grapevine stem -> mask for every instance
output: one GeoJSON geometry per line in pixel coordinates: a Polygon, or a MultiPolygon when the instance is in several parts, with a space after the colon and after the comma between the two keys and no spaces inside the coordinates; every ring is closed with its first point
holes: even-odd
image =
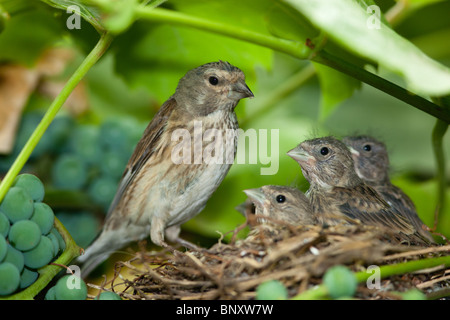
{"type": "MultiPolygon", "coordinates": [[[[450,266],[450,256],[441,256],[443,257],[428,258],[426,259],[414,260],[401,263],[385,265],[381,266],[379,270],[381,279],[391,276],[401,274],[413,272],[419,270],[430,268],[442,265],[446,267],[450,266]]],[[[291,299],[296,300],[309,300],[328,299],[328,291],[325,285],[322,284],[297,295],[291,299]]],[[[360,283],[362,283],[368,280],[374,274],[363,271],[355,273],[356,280],[360,283]]]]}
{"type": "Polygon", "coordinates": [[[158,22],[163,22],[178,25],[186,26],[227,36],[237,39],[242,40],[266,47],[291,55],[300,59],[307,59],[310,55],[312,50],[302,43],[296,41],[288,40],[237,27],[231,25],[200,18],[179,12],[160,8],[137,7],[135,13],[137,18],[158,22]]]}
{"type": "Polygon", "coordinates": [[[447,123],[450,123],[450,113],[424,98],[414,94],[395,84],[387,80],[328,53],[324,50],[314,51],[301,42],[288,40],[221,23],[171,10],[159,8],[139,7],[135,10],[136,17],[150,21],[168,23],[190,27],[223,35],[242,40],[269,48],[281,52],[288,54],[299,59],[308,59],[312,57],[313,61],[323,64],[342,72],[370,85],[394,97],[447,123]]]}
{"type": "Polygon", "coordinates": [[[101,37],[97,44],[85,59],[67,82],[64,87],[55,99],[26,143],[3,179],[0,184],[0,202],[2,201],[17,175],[18,175],[29,158],[32,152],[42,137],[48,127],[68,97],[77,85],[94,64],[96,63],[105,52],[109,46],[113,38],[107,33],[104,33],[101,37]]]}

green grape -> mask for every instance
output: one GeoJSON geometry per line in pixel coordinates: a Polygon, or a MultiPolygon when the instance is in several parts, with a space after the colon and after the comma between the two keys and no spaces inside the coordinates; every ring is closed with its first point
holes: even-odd
{"type": "Polygon", "coordinates": [[[120,151],[125,149],[128,143],[127,134],[127,128],[123,124],[123,119],[118,117],[109,119],[108,119],[101,124],[100,129],[100,145],[107,150],[111,150],[120,151]]]}
{"type": "Polygon", "coordinates": [[[49,140],[48,143],[51,147],[51,150],[56,154],[63,152],[70,134],[73,129],[75,124],[73,118],[68,115],[58,115],[52,122],[49,126],[41,140],[49,140]]]}
{"type": "Polygon", "coordinates": [[[0,235],[2,235],[5,237],[7,237],[9,232],[10,226],[10,222],[6,215],[2,212],[0,210],[0,235]]]}
{"type": "Polygon", "coordinates": [[[5,262],[9,262],[15,265],[19,272],[23,272],[22,271],[24,267],[24,257],[22,252],[16,249],[9,244],[8,243],[7,251],[6,255],[3,261],[5,262]]]}
{"type": "Polygon", "coordinates": [[[24,252],[24,258],[25,266],[31,269],[37,269],[42,267],[48,264],[53,258],[53,246],[52,242],[48,237],[41,235],[41,238],[37,246],[31,250],[24,252]]]}
{"type": "Polygon", "coordinates": [[[426,300],[427,298],[425,294],[421,291],[418,289],[415,288],[398,294],[404,299],[402,300],[426,300]]]}
{"type": "Polygon", "coordinates": [[[129,158],[132,154],[137,144],[141,138],[148,124],[144,122],[140,123],[136,121],[132,121],[130,126],[128,130],[126,130],[127,134],[128,141],[127,145],[123,151],[122,150],[123,155],[128,157],[129,158]]]}
{"type": "Polygon", "coordinates": [[[117,190],[118,182],[117,180],[110,177],[100,177],[91,183],[89,187],[88,192],[93,201],[98,204],[102,205],[105,210],[106,211],[114,197],[117,190]]]}
{"type": "Polygon", "coordinates": [[[95,300],[122,300],[120,296],[116,293],[107,291],[105,291],[101,293],[100,294],[95,300]]]}
{"type": "Polygon", "coordinates": [[[45,295],[44,299],[47,300],[56,300],[55,291],[55,286],[52,286],[47,292],[45,295]]]}
{"type": "Polygon", "coordinates": [[[24,268],[21,274],[20,283],[19,287],[21,288],[19,289],[24,289],[26,288],[35,282],[39,275],[39,273],[35,271],[33,271],[27,268],[24,268]]]}
{"type": "Polygon", "coordinates": [[[288,295],[287,289],[286,288],[280,281],[276,280],[271,280],[262,283],[257,287],[256,298],[259,300],[283,300],[287,299],[288,295]]]}
{"type": "Polygon", "coordinates": [[[72,135],[69,144],[71,150],[88,164],[93,164],[98,163],[101,159],[101,150],[99,147],[99,137],[100,133],[98,127],[93,125],[79,125],[76,129],[72,135]]]}
{"type": "Polygon", "coordinates": [[[328,269],[323,278],[323,283],[327,288],[331,297],[335,299],[343,297],[349,297],[353,296],[356,290],[357,286],[357,280],[354,274],[349,269],[344,266],[340,265],[336,265],[328,269]]]}
{"type": "Polygon", "coordinates": [[[22,174],[18,176],[17,176],[15,180],[14,181],[13,186],[20,187],[29,193],[29,194],[33,200],[37,202],[41,202],[43,200],[45,192],[43,183],[42,183],[40,179],[34,175],[30,174],[22,174]]]}
{"type": "Polygon", "coordinates": [[[125,156],[123,153],[116,151],[105,151],[103,154],[103,161],[100,167],[101,174],[102,172],[104,176],[109,176],[115,179],[117,184],[119,180],[123,173],[128,161],[129,155],[125,156]]]}
{"type": "Polygon", "coordinates": [[[5,155],[0,155],[0,173],[6,173],[12,165],[16,159],[17,153],[11,153],[13,154],[5,155]]]}
{"type": "Polygon", "coordinates": [[[65,154],[57,159],[54,164],[52,170],[52,179],[55,186],[59,188],[71,190],[75,190],[79,189],[86,183],[88,176],[88,169],[86,164],[79,156],[71,154],[65,154]]]}
{"type": "Polygon", "coordinates": [[[36,223],[32,221],[28,220],[20,220],[12,225],[9,234],[9,240],[11,245],[15,248],[19,250],[24,251],[30,250],[36,247],[39,243],[41,239],[41,231],[36,223]]]}
{"type": "Polygon", "coordinates": [[[75,276],[71,276],[67,275],[58,280],[55,286],[55,296],[56,300],[85,300],[87,297],[87,287],[84,281],[80,278],[75,276]]]}
{"type": "Polygon", "coordinates": [[[8,245],[6,240],[4,236],[0,235],[0,261],[3,261],[7,253],[7,247],[8,245]]]}
{"type": "MultiPolygon", "coordinates": [[[[18,154],[23,147],[26,143],[33,132],[39,124],[43,116],[43,113],[38,111],[39,112],[28,112],[23,115],[19,128],[14,149],[14,153],[18,154]]],[[[34,159],[38,158],[48,151],[51,147],[47,141],[41,139],[31,154],[30,159],[34,159]]]]}
{"type": "Polygon", "coordinates": [[[13,223],[20,220],[25,220],[30,218],[33,212],[34,205],[33,200],[29,194],[23,189],[19,187],[11,187],[8,191],[0,205],[0,209],[9,219],[13,223]]]}
{"type": "Polygon", "coordinates": [[[48,234],[53,226],[54,222],[54,216],[55,218],[53,211],[50,206],[44,203],[40,202],[34,204],[34,212],[30,219],[30,220],[35,222],[39,227],[41,231],[42,234],[44,235],[48,234]]]}
{"type": "Polygon", "coordinates": [[[7,262],[0,263],[0,295],[8,295],[13,293],[19,287],[20,281],[20,274],[17,268],[11,263],[7,262]]]}
{"type": "Polygon", "coordinates": [[[59,253],[60,249],[59,244],[59,240],[55,234],[54,233],[50,233],[46,236],[52,241],[53,249],[53,256],[55,256],[59,253]]]}
{"type": "Polygon", "coordinates": [[[100,228],[100,222],[89,212],[82,212],[73,212],[69,213],[65,212],[57,213],[56,215],[66,228],[73,238],[78,245],[82,247],[87,247],[97,235],[100,228]]]}
{"type": "Polygon", "coordinates": [[[61,252],[65,250],[65,244],[64,240],[61,235],[56,228],[53,227],[50,233],[56,237],[58,241],[58,246],[61,252]]]}

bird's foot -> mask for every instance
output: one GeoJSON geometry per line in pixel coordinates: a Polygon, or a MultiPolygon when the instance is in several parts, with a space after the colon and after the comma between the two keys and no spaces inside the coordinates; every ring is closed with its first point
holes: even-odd
{"type": "Polygon", "coordinates": [[[177,238],[176,241],[179,244],[188,249],[192,251],[203,251],[204,249],[188,241],[181,238],[177,238]]]}

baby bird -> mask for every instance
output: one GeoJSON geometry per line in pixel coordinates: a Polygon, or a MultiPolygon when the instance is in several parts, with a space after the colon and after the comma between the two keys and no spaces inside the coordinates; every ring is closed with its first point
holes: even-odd
{"type": "MultiPolygon", "coordinates": [[[[254,214],[257,216],[263,216],[271,218],[269,219],[261,219],[261,222],[275,221],[277,220],[282,221],[295,226],[298,225],[311,225],[315,223],[312,213],[309,201],[301,191],[295,188],[285,186],[267,185],[259,188],[243,190],[254,205],[254,214]]],[[[247,209],[249,204],[248,201],[243,204],[247,204],[247,209]]]]}
{"type": "Polygon", "coordinates": [[[353,224],[360,223],[389,228],[406,235],[414,234],[414,228],[408,220],[393,210],[373,188],[364,183],[355,172],[353,159],[349,150],[345,144],[333,137],[325,137],[304,141],[295,148],[289,151],[288,155],[298,162],[305,177],[311,185],[306,194],[310,201],[313,213],[320,223],[328,225],[336,225],[342,223],[353,224]]]}
{"type": "Polygon", "coordinates": [[[389,159],[387,150],[385,144],[372,137],[364,135],[347,137],[342,140],[349,148],[353,158],[356,172],[361,179],[376,190],[383,198],[387,203],[403,216],[407,218],[415,228],[417,232],[430,242],[434,243],[434,240],[430,233],[424,229],[425,225],[419,217],[413,202],[402,190],[391,183],[389,176],[389,159]]]}

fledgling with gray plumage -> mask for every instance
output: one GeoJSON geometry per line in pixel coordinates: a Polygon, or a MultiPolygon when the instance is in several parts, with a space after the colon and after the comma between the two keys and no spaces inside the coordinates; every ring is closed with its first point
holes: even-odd
{"type": "Polygon", "coordinates": [[[434,240],[430,233],[425,229],[426,227],[418,215],[414,203],[402,190],[391,183],[389,176],[389,158],[386,145],[373,137],[365,135],[345,137],[341,140],[349,147],[354,160],[355,168],[357,175],[377,191],[383,198],[386,202],[398,212],[409,220],[415,228],[417,232],[430,242],[434,244],[434,240]]]}
{"type": "Polygon", "coordinates": [[[303,192],[295,188],[286,186],[271,185],[267,185],[259,188],[243,190],[249,198],[245,203],[247,207],[251,201],[254,206],[254,214],[258,217],[261,222],[266,223],[286,222],[288,224],[296,226],[301,225],[311,225],[315,223],[309,201],[303,192]],[[270,219],[265,219],[262,217],[267,217],[270,219]]]}
{"type": "Polygon", "coordinates": [[[410,235],[414,233],[414,228],[408,220],[393,210],[373,188],[364,183],[355,172],[353,159],[349,150],[345,144],[333,137],[324,137],[304,141],[295,148],[289,151],[288,155],[298,162],[305,177],[309,182],[310,186],[306,194],[310,201],[313,213],[318,222],[326,225],[349,224],[361,223],[380,227],[384,227],[405,235],[410,235]]]}
{"type": "MultiPolygon", "coordinates": [[[[240,99],[254,96],[245,81],[244,73],[238,68],[226,62],[220,61],[206,64],[189,71],[179,82],[175,92],[161,107],[144,132],[128,163],[108,213],[101,233],[78,260],[81,265],[82,276],[86,275],[114,252],[133,241],[137,241],[149,236],[154,244],[173,250],[167,241],[181,244],[186,247],[195,248],[195,246],[179,237],[180,226],[202,211],[210,197],[228,173],[236,153],[238,121],[234,110],[240,99]],[[205,148],[215,147],[214,143],[219,143],[223,154],[217,154],[224,160],[216,162],[198,161],[175,163],[172,157],[174,149],[179,148],[179,140],[173,139],[174,133],[182,130],[189,133],[191,145],[201,140],[200,156],[205,148]],[[221,133],[221,138],[205,142],[205,132],[214,132],[221,133]],[[200,123],[201,128],[195,127],[200,123]]],[[[191,148],[193,160],[197,145],[191,148]]]]}

